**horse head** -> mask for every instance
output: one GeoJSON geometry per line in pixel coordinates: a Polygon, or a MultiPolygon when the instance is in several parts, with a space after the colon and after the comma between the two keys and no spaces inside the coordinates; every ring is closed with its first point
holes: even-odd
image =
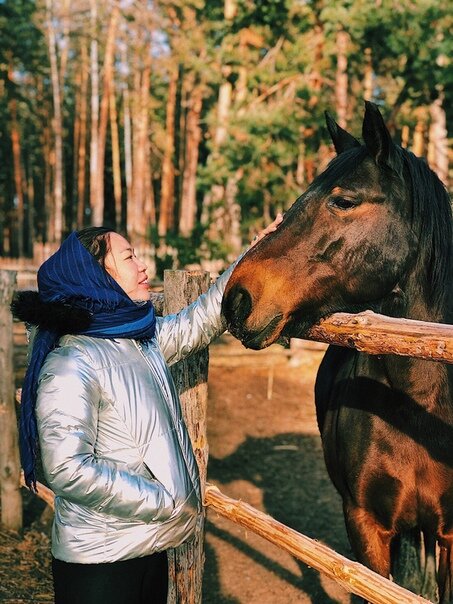
{"type": "MultiPolygon", "coordinates": [[[[327,115],[327,126],[337,155],[287,212],[279,228],[246,253],[236,267],[228,283],[223,300],[223,309],[230,331],[248,347],[256,349],[264,348],[282,337],[302,337],[310,327],[326,315],[339,311],[358,312],[368,308],[392,314],[392,305],[399,305],[398,313],[403,317],[407,310],[404,306],[411,273],[419,263],[424,228],[431,228],[425,220],[423,212],[414,207],[413,197],[415,185],[412,176],[414,162],[425,163],[394,144],[377,107],[367,101],[364,115],[362,133],[364,145],[359,142],[327,115]]],[[[451,230],[446,239],[451,243],[451,230]]],[[[433,185],[438,194],[439,184],[433,185]]],[[[420,170],[431,172],[426,166],[420,170]]],[[[450,202],[443,200],[445,208],[450,202]]]]}

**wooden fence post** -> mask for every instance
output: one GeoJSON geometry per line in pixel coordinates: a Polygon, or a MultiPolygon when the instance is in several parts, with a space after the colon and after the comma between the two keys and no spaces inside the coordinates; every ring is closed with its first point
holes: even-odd
{"type": "MultiPolygon", "coordinates": [[[[208,448],[206,430],[207,398],[207,382],[209,354],[206,349],[172,367],[173,378],[180,394],[183,415],[185,420],[199,467],[202,493],[205,489],[208,455],[208,448]]],[[[169,604],[202,604],[202,582],[204,563],[204,515],[203,517],[203,529],[195,539],[168,552],[169,562],[169,604]]],[[[209,272],[202,271],[165,270],[164,275],[164,314],[177,312],[194,300],[208,289],[210,282],[209,272]]]]}
{"type": "Polygon", "coordinates": [[[16,271],[0,270],[0,482],[1,522],[6,528],[18,531],[22,529],[22,501],[20,491],[20,466],[17,423],[15,407],[15,390],[13,364],[13,320],[10,310],[10,305],[16,282],[16,271]]]}

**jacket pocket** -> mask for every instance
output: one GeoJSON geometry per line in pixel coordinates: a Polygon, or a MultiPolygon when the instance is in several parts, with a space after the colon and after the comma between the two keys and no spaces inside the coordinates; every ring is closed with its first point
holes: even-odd
{"type": "Polygon", "coordinates": [[[151,522],[164,522],[169,519],[172,515],[175,509],[175,502],[173,498],[170,494],[161,483],[157,479],[153,479],[159,487],[162,495],[160,503],[157,509],[156,515],[152,518],[151,522]]]}

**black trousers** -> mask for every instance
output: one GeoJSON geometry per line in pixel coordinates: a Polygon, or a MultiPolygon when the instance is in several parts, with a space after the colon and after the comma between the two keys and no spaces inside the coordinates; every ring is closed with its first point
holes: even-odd
{"type": "Polygon", "coordinates": [[[163,552],[144,557],[109,563],[90,564],[68,563],[52,558],[52,567],[55,596],[55,604],[166,604],[168,588],[168,568],[167,553],[163,552]]]}

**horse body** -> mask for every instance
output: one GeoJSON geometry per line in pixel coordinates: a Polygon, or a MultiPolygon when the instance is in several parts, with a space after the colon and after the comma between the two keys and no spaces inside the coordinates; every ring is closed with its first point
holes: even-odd
{"type": "Polygon", "coordinates": [[[328,472],[343,500],[343,506],[348,534],[353,550],[359,561],[385,576],[392,575],[399,584],[436,601],[435,544],[437,539],[444,553],[439,571],[443,583],[438,586],[444,602],[452,601],[451,585],[451,548],[453,536],[453,473],[451,468],[453,445],[453,418],[445,366],[421,361],[399,363],[392,358],[375,359],[361,353],[330,347],[319,369],[316,386],[316,406],[328,472]],[[424,539],[416,542],[411,556],[402,563],[395,548],[395,538],[412,540],[414,530],[420,531],[424,539]],[[406,380],[404,376],[418,376],[406,380]]]}
{"type": "MultiPolygon", "coordinates": [[[[364,147],[329,119],[328,126],[338,155],[287,213],[280,227],[246,254],[236,268],[228,284],[223,304],[230,331],[251,348],[262,348],[282,337],[300,337],[322,317],[338,311],[356,312],[370,308],[386,315],[449,323],[452,318],[452,217],[448,196],[435,176],[421,161],[393,144],[377,108],[367,103],[363,127],[364,147]]],[[[453,442],[452,367],[438,363],[394,356],[374,356],[343,348],[329,347],[318,372],[315,393],[317,414],[328,472],[342,498],[348,536],[357,559],[384,576],[393,576],[397,582],[434,601],[453,602],[453,442]],[[436,573],[436,543],[440,549],[436,573]]]]}

